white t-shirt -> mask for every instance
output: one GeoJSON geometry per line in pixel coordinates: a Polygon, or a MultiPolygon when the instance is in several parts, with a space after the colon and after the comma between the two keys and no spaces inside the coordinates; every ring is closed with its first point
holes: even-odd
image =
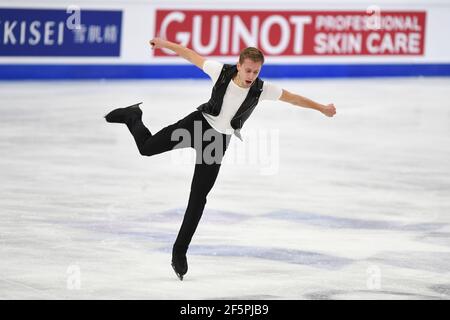
{"type": "MultiPolygon", "coordinates": [[[[242,88],[233,82],[235,81],[230,81],[225,93],[221,110],[218,116],[213,116],[203,112],[203,115],[210,125],[219,132],[225,134],[232,134],[234,130],[231,126],[230,122],[247,96],[250,88],[242,88]]],[[[278,100],[282,93],[282,88],[276,85],[264,80],[263,89],[259,100],[278,100]]],[[[211,60],[205,60],[203,67],[203,71],[209,75],[214,84],[215,84],[220,74],[223,67],[223,64],[217,61],[211,60]]]]}

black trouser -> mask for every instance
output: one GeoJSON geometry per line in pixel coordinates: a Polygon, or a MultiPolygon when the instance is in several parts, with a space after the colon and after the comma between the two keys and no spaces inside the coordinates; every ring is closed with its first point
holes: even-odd
{"type": "Polygon", "coordinates": [[[174,248],[178,253],[185,254],[202,215],[207,199],[207,195],[212,188],[218,175],[222,159],[230,141],[231,135],[226,135],[218,132],[211,127],[200,111],[194,111],[179,121],[162,129],[154,135],[145,127],[140,117],[132,118],[126,123],[135,140],[140,153],[146,156],[150,156],[168,151],[174,149],[190,147],[196,149],[196,162],[193,176],[188,204],[181,227],[174,245],[174,248]],[[187,139],[183,134],[190,134],[190,139],[187,139]]]}

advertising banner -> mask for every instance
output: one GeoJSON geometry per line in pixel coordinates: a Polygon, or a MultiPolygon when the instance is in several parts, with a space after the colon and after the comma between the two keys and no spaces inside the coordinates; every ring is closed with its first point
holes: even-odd
{"type": "Polygon", "coordinates": [[[70,10],[44,9],[20,9],[12,8],[0,9],[0,56],[81,56],[104,57],[120,57],[120,52],[122,21],[122,11],[70,10]]]}
{"type": "MultiPolygon", "coordinates": [[[[352,55],[381,56],[424,55],[426,11],[381,11],[373,10],[370,14],[365,11],[281,11],[273,10],[259,11],[237,10],[230,11],[218,10],[161,10],[156,10],[155,29],[159,36],[185,45],[205,56],[234,56],[247,46],[257,46],[268,56],[347,56],[352,55]]],[[[170,51],[156,51],[155,56],[171,56],[170,51]]]]}

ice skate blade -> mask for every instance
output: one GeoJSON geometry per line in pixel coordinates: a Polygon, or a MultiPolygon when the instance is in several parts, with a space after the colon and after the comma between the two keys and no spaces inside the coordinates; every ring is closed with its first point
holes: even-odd
{"type": "Polygon", "coordinates": [[[140,103],[136,103],[126,107],[123,107],[125,108],[123,109],[128,108],[141,105],[142,104],[144,103],[142,102],[138,102],[140,103]]]}

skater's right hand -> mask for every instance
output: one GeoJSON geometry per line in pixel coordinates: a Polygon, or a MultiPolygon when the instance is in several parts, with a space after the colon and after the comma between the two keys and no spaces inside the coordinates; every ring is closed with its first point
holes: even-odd
{"type": "Polygon", "coordinates": [[[161,39],[161,38],[156,37],[149,41],[152,49],[160,48],[164,48],[165,46],[166,40],[161,39]]]}
{"type": "Polygon", "coordinates": [[[320,111],[325,115],[329,117],[333,117],[336,113],[336,109],[333,103],[326,105],[322,107],[320,111]]]}

